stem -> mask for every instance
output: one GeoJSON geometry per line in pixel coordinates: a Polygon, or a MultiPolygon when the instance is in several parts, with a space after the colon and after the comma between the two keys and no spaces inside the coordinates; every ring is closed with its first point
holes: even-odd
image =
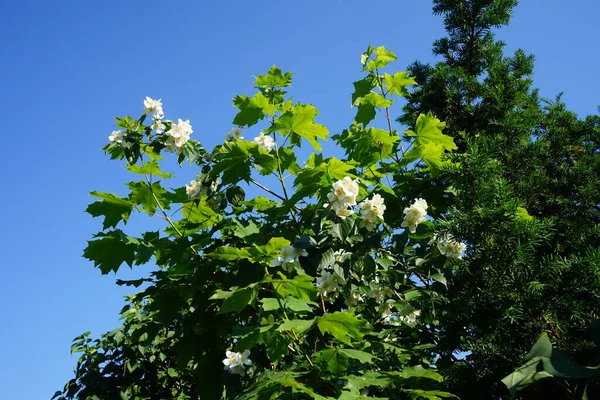
{"type": "MultiPolygon", "coordinates": [[[[278,168],[278,180],[280,181],[283,192],[284,193],[285,201],[289,201],[289,198],[285,184],[285,180],[283,176],[283,173],[281,165],[281,161],[279,153],[280,148],[276,142],[276,135],[274,132],[273,135],[276,145],[276,156],[278,168]]],[[[290,213],[295,224],[298,234],[302,234],[301,228],[295,213],[291,207],[290,209],[290,213]]]]}

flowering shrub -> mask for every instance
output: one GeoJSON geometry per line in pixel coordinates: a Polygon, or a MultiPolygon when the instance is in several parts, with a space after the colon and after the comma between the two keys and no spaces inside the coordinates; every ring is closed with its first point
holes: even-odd
{"type": "Polygon", "coordinates": [[[239,111],[224,142],[210,152],[190,137],[193,131],[189,120],[166,120],[161,100],[146,98],[141,118],[120,117],[105,149],[113,159],[125,160],[129,171],[144,178],[127,184],[131,194],[125,197],[93,191],[98,200],[88,207],[89,214],[103,218],[103,227],[83,252],[103,273],[117,272],[124,262],[131,267],[153,261],[160,268],[147,279],[117,283],[145,288],[131,297],[123,313],[124,326],[93,341],[87,333],[75,339],[74,350],[82,353],[74,378],[56,398],[158,398],[201,399],[310,398],[320,399],[391,398],[436,399],[453,397],[443,390],[442,377],[435,371],[437,318],[449,277],[468,248],[447,233],[437,235],[431,215],[442,215],[434,197],[409,198],[401,185],[407,179],[418,179],[419,174],[435,174],[444,164],[443,154],[456,148],[451,138],[443,134],[444,124],[431,115],[420,115],[413,128],[401,133],[392,128],[392,104],[415,82],[405,72],[387,73],[382,70],[397,57],[384,47],[370,48],[360,57],[366,77],[354,83],[352,102],[358,112],[350,128],[333,137],[346,158],[324,157],[319,143],[328,137],[328,130],[316,121],[317,109],[310,104],[292,103],[285,95],[293,76],[274,67],[256,80],[256,94],[236,96],[233,101],[239,111]],[[159,166],[164,153],[175,153],[180,164],[186,161],[197,167],[184,188],[168,189],[164,182],[172,176],[159,166]],[[163,231],[130,236],[121,229],[133,211],[162,217],[166,225],[163,231]],[[315,151],[301,164],[295,149],[309,143],[315,151]],[[246,197],[247,186],[254,186],[264,196],[246,197]],[[244,140],[243,130],[260,132],[252,141],[244,140]],[[383,116],[384,129],[375,127],[377,113],[383,116]]]}

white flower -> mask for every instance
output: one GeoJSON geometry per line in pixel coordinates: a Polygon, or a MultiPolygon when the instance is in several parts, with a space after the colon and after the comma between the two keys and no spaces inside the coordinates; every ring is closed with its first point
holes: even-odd
{"type": "Polygon", "coordinates": [[[405,208],[403,212],[405,215],[404,220],[401,225],[401,227],[407,227],[412,234],[416,232],[417,225],[425,221],[425,216],[427,215],[427,211],[426,211],[428,207],[427,202],[423,199],[419,198],[409,207],[405,208]]]}
{"type": "Polygon", "coordinates": [[[123,142],[124,136],[124,132],[120,130],[113,130],[111,134],[108,138],[110,142],[115,142],[120,144],[123,142]]]}
{"type": "Polygon", "coordinates": [[[189,139],[191,134],[193,131],[189,120],[182,121],[184,120],[179,119],[177,124],[172,124],[171,129],[167,132],[168,138],[165,144],[170,151],[174,152],[181,153],[182,148],[189,139]]]}
{"type": "Polygon", "coordinates": [[[332,303],[339,294],[339,282],[337,278],[337,274],[326,271],[322,271],[321,276],[317,278],[316,285],[320,290],[320,295],[325,298],[327,298],[332,303]]]}
{"type": "Polygon", "coordinates": [[[196,200],[200,199],[201,195],[206,194],[206,188],[202,186],[202,184],[196,180],[192,180],[189,185],[185,184],[186,192],[186,193],[190,199],[195,200],[196,200]]]}
{"type": "Polygon", "coordinates": [[[343,219],[353,214],[355,212],[349,207],[356,206],[356,196],[358,196],[359,188],[357,181],[347,176],[340,180],[339,180],[333,184],[333,192],[329,193],[328,196],[329,204],[339,217],[343,219]]]}
{"type": "Polygon", "coordinates": [[[272,137],[264,134],[263,132],[260,132],[260,135],[254,138],[254,143],[258,144],[261,147],[268,152],[274,147],[275,143],[272,137]]]}
{"type": "Polygon", "coordinates": [[[462,254],[466,249],[466,245],[463,243],[455,241],[449,233],[444,235],[440,235],[440,237],[436,238],[437,243],[437,247],[440,253],[451,259],[455,258],[459,259],[462,258],[462,254]]]}
{"type": "Polygon", "coordinates": [[[381,303],[385,301],[386,295],[385,291],[384,290],[381,285],[380,285],[376,283],[371,285],[371,289],[368,294],[369,297],[375,299],[376,303],[381,303]]]}
{"type": "Polygon", "coordinates": [[[408,306],[401,310],[399,314],[399,320],[407,324],[412,325],[416,323],[417,319],[420,315],[422,312],[409,305],[408,306]]]}
{"type": "Polygon", "coordinates": [[[164,116],[161,99],[156,100],[149,98],[151,97],[147,97],[144,101],[144,110],[145,114],[153,114],[153,118],[156,120],[162,119],[164,116]]]}
{"type": "Polygon", "coordinates": [[[383,199],[379,194],[375,194],[370,200],[366,200],[360,203],[360,207],[361,209],[360,213],[362,218],[360,224],[361,227],[366,227],[368,231],[373,231],[376,226],[377,221],[383,220],[383,215],[386,208],[383,199]]]}
{"type": "Polygon", "coordinates": [[[243,353],[228,351],[226,351],[226,358],[222,361],[225,367],[223,368],[233,374],[245,375],[245,366],[249,366],[253,362],[249,359],[250,351],[246,349],[243,353]]]}
{"type": "Polygon", "coordinates": [[[232,128],[225,136],[225,140],[227,140],[244,139],[242,130],[240,127],[234,127],[236,128],[232,128]]]}
{"type": "Polygon", "coordinates": [[[280,265],[285,271],[289,272],[293,271],[298,261],[298,257],[302,256],[304,257],[308,255],[306,251],[302,249],[297,249],[292,246],[286,246],[281,249],[279,256],[270,264],[275,267],[280,265]]]}
{"type": "Polygon", "coordinates": [[[152,129],[158,134],[160,134],[164,132],[165,128],[166,128],[164,123],[160,120],[155,120],[152,125],[152,129]]]}
{"type": "Polygon", "coordinates": [[[361,292],[356,289],[355,289],[350,292],[350,293],[346,300],[346,304],[349,306],[355,307],[359,306],[359,304],[364,302],[364,296],[361,292]]]}

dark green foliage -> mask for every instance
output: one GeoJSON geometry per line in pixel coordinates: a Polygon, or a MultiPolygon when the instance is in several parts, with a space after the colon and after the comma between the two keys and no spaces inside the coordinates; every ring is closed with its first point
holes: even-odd
{"type": "MultiPolygon", "coordinates": [[[[446,168],[437,182],[451,185],[454,197],[448,201],[457,209],[446,214],[445,228],[471,245],[468,263],[449,279],[448,306],[440,320],[440,344],[444,353],[438,365],[448,379],[451,391],[463,399],[492,399],[508,397],[508,392],[500,380],[522,364],[522,357],[531,347],[540,333],[546,332],[559,349],[569,352],[583,365],[590,365],[593,345],[585,333],[586,325],[599,317],[600,267],[598,256],[600,212],[600,119],[596,116],[579,119],[558,99],[542,106],[532,85],[533,57],[518,49],[510,58],[503,55],[503,43],[495,40],[491,30],[508,24],[517,0],[434,0],[434,13],[443,16],[448,36],[435,42],[432,51],[443,59],[434,66],[415,62],[410,68],[419,86],[413,92],[399,121],[409,125],[425,109],[447,123],[445,133],[454,137],[460,153],[451,158],[456,166],[446,168]],[[456,355],[465,352],[465,360],[457,360],[456,355]]],[[[518,394],[524,399],[568,398],[576,385],[568,382],[544,381],[518,394]]]]}

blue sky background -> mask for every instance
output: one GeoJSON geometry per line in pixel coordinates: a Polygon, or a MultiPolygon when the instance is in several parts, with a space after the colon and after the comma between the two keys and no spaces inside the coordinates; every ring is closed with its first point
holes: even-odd
{"type": "MultiPolygon", "coordinates": [[[[397,69],[404,69],[412,60],[432,61],[431,42],[444,34],[441,19],[431,15],[431,2],[422,0],[376,1],[341,0],[296,2],[280,1],[113,1],[97,2],[66,0],[56,1],[1,1],[0,109],[2,113],[4,150],[0,162],[2,178],[0,250],[2,278],[0,282],[0,378],[3,399],[46,399],[71,378],[76,359],[68,354],[72,338],[89,329],[95,336],[118,326],[118,313],[128,290],[114,285],[115,275],[104,276],[80,255],[88,239],[101,228],[101,221],[84,213],[93,190],[123,193],[122,185],[130,180],[119,162],[110,162],[101,150],[113,128],[113,116],[140,115],[144,96],[162,98],[167,119],[190,119],[195,131],[192,136],[209,149],[223,140],[235,113],[230,99],[237,94],[252,93],[252,76],[265,73],[272,64],[294,72],[294,100],[312,103],[322,111],[318,121],[326,125],[333,135],[349,125],[355,112],[349,106],[353,81],[361,78],[359,59],[368,44],[384,45],[399,54],[397,69]]],[[[520,47],[537,56],[535,83],[548,98],[562,91],[569,107],[582,115],[596,112],[600,89],[598,48],[600,3],[594,0],[573,1],[570,8],[559,0],[528,0],[516,9],[512,25],[499,33],[510,51],[520,47]]],[[[129,270],[123,267],[121,278],[131,278],[147,273],[148,269],[129,270]]],[[[187,168],[176,175],[181,182],[192,180],[194,172],[187,168]]],[[[128,227],[141,230],[146,222],[133,220],[128,227]]],[[[248,131],[246,137],[253,138],[258,132],[248,131]]]]}

